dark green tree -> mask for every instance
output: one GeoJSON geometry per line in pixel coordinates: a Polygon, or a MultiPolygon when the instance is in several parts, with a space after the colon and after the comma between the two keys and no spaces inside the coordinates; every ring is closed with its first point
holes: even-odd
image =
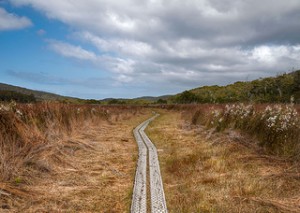
{"type": "Polygon", "coordinates": [[[179,95],[176,99],[176,101],[175,99],[176,103],[186,104],[191,103],[196,103],[200,100],[199,99],[197,95],[190,91],[185,91],[179,95]]]}

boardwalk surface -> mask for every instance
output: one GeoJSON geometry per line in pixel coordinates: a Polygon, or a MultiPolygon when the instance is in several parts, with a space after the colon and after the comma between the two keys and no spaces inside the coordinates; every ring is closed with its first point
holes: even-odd
{"type": "Polygon", "coordinates": [[[131,213],[143,213],[147,212],[147,166],[149,161],[150,184],[151,213],[167,213],[167,209],[163,187],[159,164],[157,151],[155,145],[151,141],[144,131],[150,122],[159,115],[155,115],[155,116],[147,120],[134,129],[134,135],[137,142],[139,150],[139,156],[136,173],[133,193],[132,200],[131,213]],[[149,155],[149,160],[147,163],[147,158],[149,155]]]}

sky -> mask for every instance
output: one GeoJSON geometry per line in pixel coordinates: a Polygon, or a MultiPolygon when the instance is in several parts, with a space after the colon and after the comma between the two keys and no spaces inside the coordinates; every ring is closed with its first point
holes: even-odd
{"type": "Polygon", "coordinates": [[[300,0],[275,1],[271,0],[120,0],[0,0],[0,82],[75,97],[88,99],[119,98],[131,98],[143,96],[155,96],[178,93],[190,89],[206,85],[224,85],[239,81],[247,81],[263,77],[274,76],[300,68],[300,0]]]}

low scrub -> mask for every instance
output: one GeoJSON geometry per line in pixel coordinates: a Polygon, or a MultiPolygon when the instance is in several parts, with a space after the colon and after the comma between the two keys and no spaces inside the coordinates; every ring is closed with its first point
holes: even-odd
{"type": "Polygon", "coordinates": [[[292,104],[284,105],[255,105],[234,104],[230,105],[220,105],[210,106],[204,105],[193,108],[193,113],[189,113],[188,117],[192,124],[202,124],[210,128],[214,128],[218,131],[222,131],[229,128],[236,129],[254,136],[259,140],[261,146],[265,147],[266,151],[274,154],[292,157],[299,157],[300,147],[300,116],[296,106],[292,104]]]}
{"type": "Polygon", "coordinates": [[[225,86],[220,86],[216,85],[212,86],[206,86],[183,92],[176,95],[171,98],[171,102],[176,103],[184,104],[191,103],[230,103],[243,102],[266,103],[288,103],[292,100],[296,103],[300,103],[300,70],[285,74],[283,74],[276,77],[272,77],[260,79],[249,82],[236,82],[232,84],[225,86]]]}

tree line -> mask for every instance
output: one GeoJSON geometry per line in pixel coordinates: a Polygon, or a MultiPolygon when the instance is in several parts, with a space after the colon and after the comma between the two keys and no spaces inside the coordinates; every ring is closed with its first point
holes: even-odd
{"type": "Polygon", "coordinates": [[[7,91],[3,90],[5,91],[0,91],[0,101],[6,102],[15,101],[21,103],[27,103],[36,102],[36,99],[34,95],[32,94],[28,95],[17,92],[11,91],[7,91]]]}
{"type": "Polygon", "coordinates": [[[174,103],[186,104],[187,103],[225,103],[244,102],[267,103],[287,103],[292,101],[296,103],[300,103],[300,70],[287,74],[285,74],[274,77],[260,79],[249,82],[238,82],[225,86],[207,86],[194,89],[189,91],[185,91],[171,98],[171,101],[174,103]]]}

